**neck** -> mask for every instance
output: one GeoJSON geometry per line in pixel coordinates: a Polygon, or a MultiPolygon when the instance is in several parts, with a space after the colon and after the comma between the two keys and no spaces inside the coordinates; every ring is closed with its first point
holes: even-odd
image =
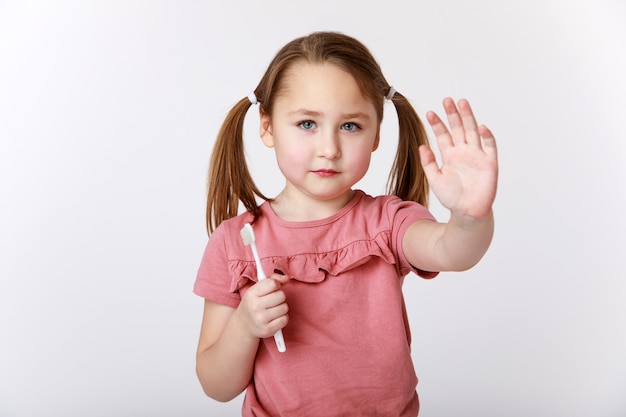
{"type": "Polygon", "coordinates": [[[276,198],[270,202],[272,209],[277,216],[283,220],[295,222],[301,222],[318,220],[330,217],[335,214],[348,204],[352,199],[354,195],[354,191],[350,190],[338,197],[326,200],[320,200],[299,193],[295,195],[285,188],[276,198]]]}

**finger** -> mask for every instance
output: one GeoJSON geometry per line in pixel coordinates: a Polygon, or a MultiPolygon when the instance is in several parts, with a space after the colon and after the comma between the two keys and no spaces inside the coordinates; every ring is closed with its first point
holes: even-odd
{"type": "Polygon", "coordinates": [[[427,145],[420,145],[419,150],[420,160],[425,174],[429,182],[433,182],[435,176],[439,174],[440,170],[433,152],[427,145]]]}
{"type": "Polygon", "coordinates": [[[444,99],[443,104],[447,117],[450,128],[450,132],[452,137],[453,144],[462,144],[466,143],[465,128],[463,124],[463,120],[455,103],[453,99],[449,98],[444,99]]]}
{"type": "Polygon", "coordinates": [[[478,126],[469,102],[465,98],[458,101],[458,106],[462,120],[464,131],[465,139],[468,144],[481,147],[480,135],[478,131],[478,126]]]}
{"type": "Polygon", "coordinates": [[[280,290],[271,293],[263,296],[263,300],[262,305],[263,303],[264,308],[272,308],[280,305],[286,303],[286,296],[284,292],[280,290]]]}
{"type": "Polygon", "coordinates": [[[277,291],[280,289],[282,285],[280,281],[276,279],[266,279],[258,282],[254,285],[255,294],[260,297],[267,296],[267,295],[277,291]]]}
{"type": "Polygon", "coordinates": [[[267,317],[266,322],[270,328],[272,328],[271,332],[272,334],[279,329],[283,327],[287,324],[289,308],[286,303],[282,303],[278,305],[270,308],[265,311],[267,317]]]}
{"type": "Polygon", "coordinates": [[[440,118],[435,112],[429,111],[426,116],[429,123],[436,137],[438,145],[440,150],[443,150],[449,147],[453,146],[452,138],[447,128],[443,122],[440,118]]]}
{"type": "Polygon", "coordinates": [[[284,306],[277,307],[263,311],[263,313],[257,317],[258,332],[256,336],[263,338],[270,337],[277,331],[283,328],[287,325],[289,318],[288,313],[288,309],[285,304],[284,306]]]}
{"type": "Polygon", "coordinates": [[[289,321],[289,317],[288,314],[283,314],[270,321],[268,324],[268,333],[266,337],[270,337],[279,330],[283,329],[287,325],[289,321]]]}
{"type": "Polygon", "coordinates": [[[482,138],[483,146],[484,151],[487,155],[497,161],[497,150],[496,141],[494,136],[490,129],[484,125],[480,125],[478,129],[479,133],[482,138]]]}
{"type": "Polygon", "coordinates": [[[267,309],[268,317],[268,321],[271,321],[276,319],[277,318],[287,315],[289,311],[289,307],[286,303],[282,303],[280,304],[267,309]]]}

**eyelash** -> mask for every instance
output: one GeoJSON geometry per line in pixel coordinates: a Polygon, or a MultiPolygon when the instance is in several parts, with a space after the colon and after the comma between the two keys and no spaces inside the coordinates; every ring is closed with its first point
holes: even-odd
{"type": "MultiPolygon", "coordinates": [[[[343,128],[347,125],[351,125],[353,129],[347,129],[345,130],[352,131],[360,130],[361,126],[359,124],[352,122],[347,122],[343,124],[342,123],[341,128],[343,128]]],[[[315,126],[315,122],[311,120],[304,120],[300,122],[299,121],[298,126],[301,127],[306,130],[311,130],[312,128],[313,127],[307,128],[304,127],[305,124],[310,124],[314,126],[315,126]]]]}
{"type": "Polygon", "coordinates": [[[352,125],[353,128],[348,130],[350,131],[354,131],[362,129],[360,128],[362,127],[358,124],[353,122],[349,122],[345,123],[341,126],[343,127],[347,125],[352,125]]]}
{"type": "Polygon", "coordinates": [[[314,126],[315,124],[313,121],[309,120],[304,120],[300,122],[299,121],[298,126],[304,129],[305,130],[311,130],[312,128],[313,127],[307,128],[303,125],[308,124],[310,124],[314,126]]]}

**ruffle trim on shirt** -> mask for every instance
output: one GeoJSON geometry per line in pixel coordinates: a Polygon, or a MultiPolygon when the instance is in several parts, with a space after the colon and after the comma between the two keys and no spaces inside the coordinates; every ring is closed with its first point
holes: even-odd
{"type": "MultiPolygon", "coordinates": [[[[292,279],[307,283],[318,283],[323,281],[328,275],[335,276],[364,264],[374,257],[378,257],[388,264],[396,264],[396,259],[391,249],[390,235],[387,231],[379,234],[371,240],[361,240],[352,242],[344,247],[324,253],[316,253],[296,254],[291,256],[271,257],[265,257],[261,259],[263,269],[268,276],[275,272],[291,275],[292,279]],[[292,271],[304,271],[295,276],[292,271]]],[[[238,260],[231,260],[228,265],[231,276],[230,292],[235,292],[245,286],[249,281],[257,282],[256,264],[252,261],[238,260]]]]}

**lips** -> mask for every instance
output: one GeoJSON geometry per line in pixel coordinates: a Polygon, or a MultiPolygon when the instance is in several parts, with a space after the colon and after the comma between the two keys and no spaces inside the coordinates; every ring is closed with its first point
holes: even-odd
{"type": "Polygon", "coordinates": [[[334,170],[330,169],[320,169],[312,171],[315,174],[322,177],[329,177],[338,174],[338,172],[334,170]]]}

